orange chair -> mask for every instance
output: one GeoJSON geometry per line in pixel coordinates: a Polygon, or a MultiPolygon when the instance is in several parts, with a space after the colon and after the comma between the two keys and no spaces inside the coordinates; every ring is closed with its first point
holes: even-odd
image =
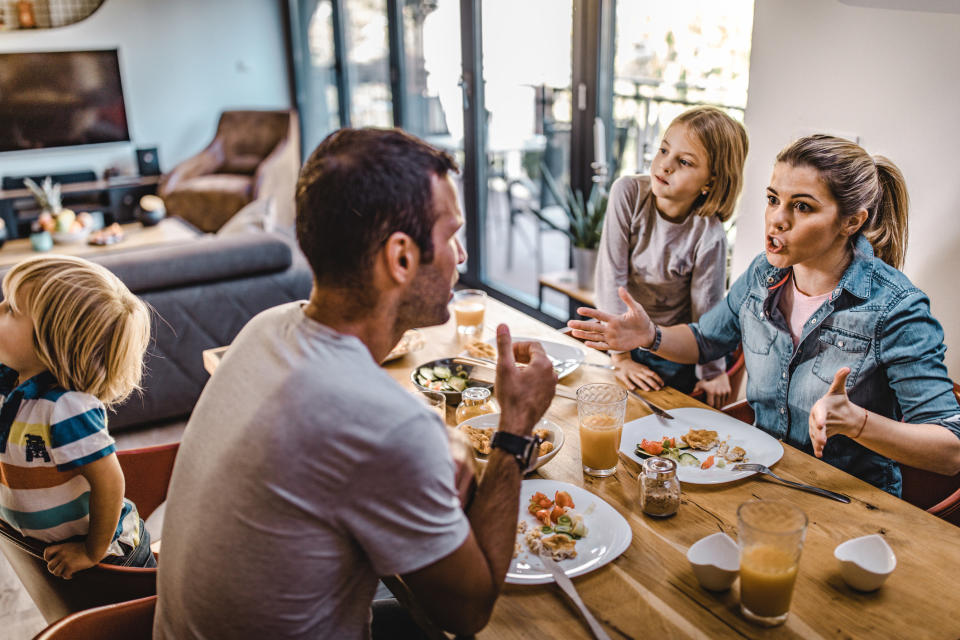
{"type": "MultiPolygon", "coordinates": [[[[902,476],[902,498],[910,503],[954,524],[960,526],[960,474],[948,476],[900,464],[902,476]]],[[[754,423],[754,412],[745,399],[725,407],[721,410],[732,417],[750,424],[754,423]]],[[[954,383],[954,392],[960,403],[960,385],[954,383]]]]}
{"type": "MultiPolygon", "coordinates": [[[[101,563],[87,570],[78,573],[70,580],[64,580],[49,573],[43,558],[44,543],[21,535],[6,525],[0,525],[0,550],[5,555],[27,591],[47,622],[51,623],[72,613],[93,607],[156,595],[156,569],[123,567],[101,563]]],[[[147,518],[152,511],[165,500],[175,457],[179,443],[118,452],[118,457],[125,476],[126,488],[125,495],[135,503],[142,518],[147,518]]]]}
{"type": "Polygon", "coordinates": [[[72,614],[52,624],[35,636],[33,640],[150,640],[157,599],[156,595],[116,604],[111,604],[86,610],[72,614]]]}

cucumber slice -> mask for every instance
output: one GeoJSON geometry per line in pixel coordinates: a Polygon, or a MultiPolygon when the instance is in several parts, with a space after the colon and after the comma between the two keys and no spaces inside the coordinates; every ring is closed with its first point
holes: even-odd
{"type": "Polygon", "coordinates": [[[676,449],[684,449],[689,448],[689,445],[683,440],[679,436],[675,438],[676,449]]]}
{"type": "Polygon", "coordinates": [[[455,376],[446,380],[446,384],[454,390],[454,391],[461,392],[466,388],[467,384],[467,379],[455,376]]]}
{"type": "Polygon", "coordinates": [[[684,452],[679,454],[678,461],[680,465],[685,466],[691,466],[700,467],[700,461],[691,453],[684,452]]]}
{"type": "Polygon", "coordinates": [[[431,380],[435,379],[434,373],[432,368],[428,367],[423,367],[418,370],[418,375],[427,380],[431,380]]]}
{"type": "Polygon", "coordinates": [[[639,456],[644,458],[653,457],[653,454],[644,450],[638,444],[635,449],[635,453],[639,456]]]}
{"type": "Polygon", "coordinates": [[[451,377],[451,372],[449,367],[443,366],[435,366],[432,371],[434,378],[439,379],[445,380],[451,377]]]}

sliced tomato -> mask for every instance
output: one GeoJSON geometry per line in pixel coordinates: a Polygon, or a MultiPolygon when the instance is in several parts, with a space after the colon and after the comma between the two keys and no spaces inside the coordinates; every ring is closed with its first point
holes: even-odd
{"type": "Polygon", "coordinates": [[[564,491],[557,491],[555,494],[555,502],[559,507],[565,507],[575,508],[574,502],[568,493],[564,491]]]}
{"type": "Polygon", "coordinates": [[[658,455],[663,452],[663,447],[662,443],[655,441],[650,441],[643,438],[640,444],[640,448],[649,453],[653,455],[658,455]]]}
{"type": "Polygon", "coordinates": [[[676,448],[675,441],[675,439],[671,437],[670,438],[664,437],[662,442],[662,446],[665,447],[676,448]]]}
{"type": "Polygon", "coordinates": [[[566,511],[566,509],[559,506],[555,506],[550,513],[550,519],[552,523],[556,523],[559,517],[563,515],[566,511]]]}
{"type": "Polygon", "coordinates": [[[533,502],[538,502],[543,499],[547,499],[547,496],[541,492],[536,492],[531,496],[530,501],[533,502]]]}
{"type": "Polygon", "coordinates": [[[552,526],[550,510],[546,509],[542,509],[536,513],[535,516],[544,526],[552,526]]]}
{"type": "Polygon", "coordinates": [[[714,465],[715,456],[710,454],[703,462],[700,467],[702,469],[707,469],[714,465]]]}

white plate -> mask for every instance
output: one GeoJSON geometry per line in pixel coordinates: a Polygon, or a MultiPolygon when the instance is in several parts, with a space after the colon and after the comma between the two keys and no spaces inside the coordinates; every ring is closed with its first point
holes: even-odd
{"type": "MultiPolygon", "coordinates": [[[[564,482],[540,479],[530,479],[522,481],[519,511],[519,519],[527,523],[528,528],[538,526],[538,522],[527,509],[531,495],[539,491],[552,498],[557,490],[566,491],[574,501],[576,512],[584,515],[588,533],[576,543],[577,558],[563,560],[558,563],[568,577],[574,577],[587,573],[612,561],[628,548],[632,539],[632,532],[626,519],[604,500],[580,487],[564,482]]],[[[518,557],[513,559],[506,577],[506,582],[512,584],[546,584],[554,581],[552,575],[544,569],[538,556],[530,552],[523,540],[524,534],[518,534],[522,549],[518,557]]]]}
{"type": "MultiPolygon", "coordinates": [[[[547,429],[550,433],[546,440],[554,444],[553,450],[546,454],[539,457],[532,471],[544,465],[554,457],[563,445],[564,441],[564,433],[560,426],[546,419],[542,419],[533,429],[547,429]]],[[[465,424],[477,428],[484,428],[497,429],[499,424],[500,413],[492,413],[479,416],[466,420],[456,428],[461,429],[465,424]]],[[[475,456],[475,460],[481,464],[487,463],[487,457],[475,456]]]]}
{"type": "MultiPolygon", "coordinates": [[[[747,451],[745,462],[753,462],[771,466],[783,456],[783,448],[780,442],[763,431],[720,412],[701,408],[680,408],[668,410],[675,420],[664,420],[651,415],[624,424],[622,433],[620,451],[639,463],[644,459],[635,453],[636,446],[642,439],[653,440],[684,435],[691,429],[709,429],[717,432],[719,441],[726,440],[730,446],[739,446],[747,451]]],[[[678,466],[677,475],[681,482],[696,484],[721,484],[752,476],[755,472],[732,470],[733,464],[728,462],[725,468],[714,466],[703,471],[697,467],[678,466]]],[[[682,450],[692,454],[702,461],[717,452],[715,448],[710,451],[682,450]]]]}
{"type": "MultiPolygon", "coordinates": [[[[565,366],[557,369],[558,379],[561,379],[576,370],[585,359],[585,352],[581,349],[574,346],[542,340],[536,338],[520,336],[512,336],[512,342],[536,342],[540,343],[547,355],[558,361],[571,361],[565,366]]],[[[496,347],[496,337],[484,341],[496,347]]]]}

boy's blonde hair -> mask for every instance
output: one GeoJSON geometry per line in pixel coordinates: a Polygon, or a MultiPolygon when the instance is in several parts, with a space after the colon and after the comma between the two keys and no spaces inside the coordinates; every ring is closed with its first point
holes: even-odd
{"type": "Polygon", "coordinates": [[[29,258],[12,267],[2,280],[3,295],[15,312],[23,312],[32,317],[34,349],[41,362],[63,388],[92,394],[108,407],[118,404],[140,387],[144,356],[150,337],[150,315],[146,304],[137,297],[112,273],[100,265],[75,257],[51,255],[29,258]]]}
{"type": "Polygon", "coordinates": [[[694,204],[692,213],[704,217],[716,215],[723,221],[727,221],[733,214],[743,183],[743,169],[748,150],[748,137],[744,126],[719,109],[711,106],[698,106],[685,111],[674,119],[669,126],[684,124],[697,136],[707,153],[712,177],[712,185],[705,196],[700,196],[694,204]]]}

